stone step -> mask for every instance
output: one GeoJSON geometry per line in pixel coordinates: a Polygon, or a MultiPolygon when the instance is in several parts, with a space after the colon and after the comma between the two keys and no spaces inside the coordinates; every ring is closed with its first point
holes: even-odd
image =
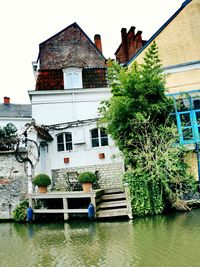
{"type": "Polygon", "coordinates": [[[104,194],[109,194],[120,193],[124,193],[124,190],[120,188],[113,188],[109,189],[104,189],[104,194]]]}
{"type": "Polygon", "coordinates": [[[120,199],[126,199],[126,197],[125,193],[118,193],[114,194],[110,194],[102,195],[101,198],[103,200],[114,200],[117,199],[115,200],[120,199]]]}
{"type": "Polygon", "coordinates": [[[126,200],[117,200],[115,201],[110,201],[99,203],[101,204],[97,207],[100,209],[103,209],[115,207],[126,207],[127,205],[126,200]]]}
{"type": "Polygon", "coordinates": [[[100,210],[96,213],[96,217],[99,218],[111,217],[124,216],[128,216],[128,213],[127,208],[121,208],[119,209],[114,209],[100,210]]]}

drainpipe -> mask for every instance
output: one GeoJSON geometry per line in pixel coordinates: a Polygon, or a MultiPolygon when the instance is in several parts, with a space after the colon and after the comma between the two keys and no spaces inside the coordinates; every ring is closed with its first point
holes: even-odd
{"type": "Polygon", "coordinates": [[[199,145],[200,144],[196,143],[197,158],[198,170],[198,181],[200,187],[200,156],[199,145]]]}

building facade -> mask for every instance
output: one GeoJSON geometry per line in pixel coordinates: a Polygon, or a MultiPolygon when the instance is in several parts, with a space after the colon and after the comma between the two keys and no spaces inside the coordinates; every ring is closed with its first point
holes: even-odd
{"type": "Polygon", "coordinates": [[[29,94],[32,106],[32,116],[37,124],[42,126],[52,136],[52,140],[45,142],[36,136],[36,139],[40,148],[40,160],[35,169],[35,173],[47,173],[52,177],[54,185],[63,188],[67,187],[67,177],[72,174],[76,175],[83,171],[92,171],[98,173],[100,188],[117,187],[121,186],[121,178],[124,171],[124,165],[119,153],[112,140],[106,133],[104,127],[100,127],[98,123],[100,116],[98,111],[101,101],[108,100],[112,94],[107,83],[107,75],[106,60],[102,53],[101,36],[96,34],[93,42],[75,22],[63,30],[39,45],[39,55],[37,61],[33,63],[36,80],[36,86],[34,91],[29,91],[29,94]]]}

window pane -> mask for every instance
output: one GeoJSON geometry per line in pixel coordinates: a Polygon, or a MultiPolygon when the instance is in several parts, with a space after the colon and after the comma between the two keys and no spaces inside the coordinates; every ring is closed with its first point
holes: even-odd
{"type": "Polygon", "coordinates": [[[185,113],[187,114],[180,114],[181,121],[181,125],[184,126],[191,126],[190,113],[185,113]]]}
{"type": "Polygon", "coordinates": [[[176,103],[178,111],[184,111],[185,109],[185,107],[182,99],[180,99],[176,101],[176,103]]]}
{"type": "Polygon", "coordinates": [[[195,112],[196,114],[196,116],[197,124],[200,125],[200,112],[199,111],[195,112]]]}
{"type": "Polygon", "coordinates": [[[66,150],[72,150],[72,143],[66,143],[66,150]]]}
{"type": "Polygon", "coordinates": [[[63,134],[59,135],[57,137],[57,143],[63,143],[63,134]]]}
{"type": "Polygon", "coordinates": [[[200,100],[193,100],[194,109],[200,109],[200,100]]]}
{"type": "Polygon", "coordinates": [[[101,139],[101,145],[103,146],[107,146],[108,144],[108,137],[104,137],[102,138],[101,139]]]}
{"type": "Polygon", "coordinates": [[[106,131],[105,129],[100,129],[100,133],[101,137],[106,137],[107,136],[106,131]]]}
{"type": "Polygon", "coordinates": [[[193,139],[192,128],[184,128],[186,129],[182,129],[183,137],[184,140],[189,140],[193,139]]]}
{"type": "Polygon", "coordinates": [[[99,145],[99,141],[96,137],[95,139],[92,139],[92,147],[98,147],[99,145]]]}
{"type": "Polygon", "coordinates": [[[96,128],[97,129],[93,129],[91,132],[92,139],[93,138],[98,138],[98,129],[96,128]]]}
{"type": "Polygon", "coordinates": [[[72,140],[72,134],[70,133],[66,133],[65,136],[65,141],[67,142],[71,142],[72,140]]]}
{"type": "Polygon", "coordinates": [[[64,144],[57,144],[57,150],[60,151],[64,151],[64,144]]]}

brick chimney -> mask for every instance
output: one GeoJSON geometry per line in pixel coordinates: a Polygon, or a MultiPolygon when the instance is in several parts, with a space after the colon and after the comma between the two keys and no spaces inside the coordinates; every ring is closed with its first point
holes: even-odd
{"type": "Polygon", "coordinates": [[[95,34],[94,38],[94,42],[97,48],[102,52],[101,36],[99,34],[95,34]]]}
{"type": "Polygon", "coordinates": [[[135,35],[135,27],[133,26],[132,25],[128,33],[126,28],[122,28],[121,31],[121,43],[115,53],[116,59],[120,64],[126,64],[126,63],[133,55],[137,53],[137,51],[147,42],[143,40],[142,39],[142,31],[138,31],[135,35]]]}
{"type": "Polygon", "coordinates": [[[4,100],[4,104],[10,104],[10,97],[6,97],[5,95],[4,100]]]}

